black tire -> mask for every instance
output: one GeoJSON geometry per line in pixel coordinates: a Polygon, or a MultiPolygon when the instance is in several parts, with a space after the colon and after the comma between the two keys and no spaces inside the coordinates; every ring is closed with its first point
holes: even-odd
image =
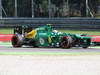
{"type": "Polygon", "coordinates": [[[83,45],[82,48],[86,49],[87,47],[88,49],[88,45],[83,45]]]}
{"type": "Polygon", "coordinates": [[[88,48],[91,44],[91,39],[87,39],[87,42],[84,44],[83,44],[82,48],[88,48]]]}
{"type": "Polygon", "coordinates": [[[11,43],[12,41],[12,46],[15,47],[21,47],[22,45],[22,41],[24,40],[20,39],[20,36],[16,35],[15,34],[12,38],[11,43]]]}
{"type": "Polygon", "coordinates": [[[60,47],[63,48],[71,48],[72,46],[72,38],[70,36],[66,36],[61,38],[60,47]]]}

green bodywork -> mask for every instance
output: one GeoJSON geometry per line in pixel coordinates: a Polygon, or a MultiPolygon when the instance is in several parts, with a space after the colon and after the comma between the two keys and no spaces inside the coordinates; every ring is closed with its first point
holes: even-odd
{"type": "Polygon", "coordinates": [[[60,32],[53,32],[53,28],[52,30],[51,26],[42,26],[40,27],[35,29],[37,33],[36,34],[35,38],[34,38],[37,42],[38,47],[39,46],[48,47],[51,45],[57,45],[55,44],[59,43],[60,39],[60,35],[61,36],[63,35],[58,33],[60,32]]]}
{"type": "Polygon", "coordinates": [[[13,47],[21,47],[23,45],[30,45],[34,47],[57,47],[66,48],[77,47],[81,47],[86,48],[91,45],[91,37],[88,36],[83,34],[79,35],[81,34],[73,34],[61,32],[56,31],[58,30],[52,30],[54,29],[50,26],[52,25],[43,25],[45,26],[41,26],[35,29],[36,33],[35,32],[35,37],[30,40],[32,41],[28,40],[30,41],[26,41],[24,37],[21,36],[25,33],[22,32],[25,32],[25,28],[22,27],[21,29],[19,26],[19,30],[17,29],[14,30],[14,33],[18,33],[16,34],[12,37],[12,43],[13,47]]]}
{"type": "Polygon", "coordinates": [[[89,46],[91,42],[90,41],[91,38],[87,36],[82,36],[83,34],[82,35],[76,34],[65,33],[56,31],[55,33],[54,31],[50,25],[46,25],[44,26],[40,26],[40,27],[35,29],[36,31],[36,35],[34,39],[35,39],[36,43],[37,46],[46,47],[52,46],[53,47],[59,47],[60,41],[61,43],[61,38],[64,37],[70,36],[72,39],[72,41],[74,41],[72,44],[73,46],[78,45],[78,46],[85,45],[89,46]]]}

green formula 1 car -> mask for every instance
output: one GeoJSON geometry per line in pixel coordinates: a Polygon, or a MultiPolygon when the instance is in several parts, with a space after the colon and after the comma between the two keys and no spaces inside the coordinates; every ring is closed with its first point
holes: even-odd
{"type": "Polygon", "coordinates": [[[26,40],[24,36],[24,33],[25,29],[23,28],[18,30],[18,27],[16,31],[15,29],[15,33],[13,37],[12,38],[12,46],[15,47],[20,47],[24,45],[26,45],[36,47],[50,47],[65,48],[77,47],[88,48],[91,44],[91,38],[85,35],[72,34],[60,32],[56,31],[58,30],[53,30],[51,26],[52,25],[43,25],[45,26],[41,26],[35,29],[36,31],[35,37],[31,39],[31,42],[30,40],[26,40]]]}

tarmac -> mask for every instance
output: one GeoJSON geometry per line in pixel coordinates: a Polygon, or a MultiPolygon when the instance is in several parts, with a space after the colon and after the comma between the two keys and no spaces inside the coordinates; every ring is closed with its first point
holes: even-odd
{"type": "Polygon", "coordinates": [[[9,43],[1,43],[0,46],[0,75],[100,75],[100,47],[91,47],[86,49],[78,48],[65,49],[57,48],[36,48],[26,47],[18,48],[14,48],[10,45],[12,44],[8,42],[9,43]]]}

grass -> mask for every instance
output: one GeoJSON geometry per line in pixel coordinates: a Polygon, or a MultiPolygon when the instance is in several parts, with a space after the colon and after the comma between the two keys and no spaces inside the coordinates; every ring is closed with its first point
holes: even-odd
{"type": "Polygon", "coordinates": [[[0,28],[0,34],[13,34],[13,29],[11,28],[0,28]]]}
{"type": "Polygon", "coordinates": [[[76,30],[57,30],[59,31],[68,33],[77,34],[82,34],[95,35],[100,35],[100,31],[86,31],[82,30],[84,31],[76,30]]]}
{"type": "MultiPolygon", "coordinates": [[[[57,31],[63,32],[75,34],[82,34],[95,35],[100,35],[100,31],[86,31],[74,30],[59,30],[57,31]]],[[[0,30],[0,34],[13,34],[13,29],[11,28],[1,28],[0,30]]]]}
{"type": "Polygon", "coordinates": [[[73,56],[82,55],[100,55],[100,52],[67,52],[69,53],[65,52],[0,52],[0,55],[69,55],[73,56]]]}

